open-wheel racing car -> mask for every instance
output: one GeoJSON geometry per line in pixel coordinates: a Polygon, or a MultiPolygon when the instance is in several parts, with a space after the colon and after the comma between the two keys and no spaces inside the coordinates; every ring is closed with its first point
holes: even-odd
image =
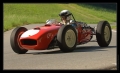
{"type": "Polygon", "coordinates": [[[27,28],[23,27],[16,27],[12,32],[10,38],[10,42],[12,49],[15,53],[21,54],[25,54],[28,50],[43,50],[52,49],[56,46],[58,46],[62,52],[71,52],[75,50],[77,45],[81,45],[90,42],[93,37],[93,35],[96,35],[96,39],[99,46],[102,47],[106,47],[110,44],[112,36],[111,27],[108,21],[99,21],[96,28],[89,26],[85,23],[83,22],[79,22],[74,19],[75,20],[77,24],[77,28],[74,27],[70,25],[65,25],[61,24],[55,19],[49,19],[51,20],[47,20],[45,24],[42,26],[36,27],[28,30],[27,28]]]}

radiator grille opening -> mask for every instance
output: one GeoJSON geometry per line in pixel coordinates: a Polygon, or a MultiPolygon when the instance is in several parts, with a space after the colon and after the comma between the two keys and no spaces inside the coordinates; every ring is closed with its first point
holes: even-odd
{"type": "Polygon", "coordinates": [[[25,39],[21,40],[22,45],[37,45],[37,41],[32,39],[25,39]]]}

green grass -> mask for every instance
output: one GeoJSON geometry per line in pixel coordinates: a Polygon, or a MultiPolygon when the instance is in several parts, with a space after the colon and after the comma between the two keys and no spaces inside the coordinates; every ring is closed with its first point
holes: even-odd
{"type": "Polygon", "coordinates": [[[4,3],[3,6],[3,12],[4,16],[3,14],[4,31],[6,31],[12,29],[13,27],[25,25],[29,24],[38,23],[45,23],[46,20],[49,19],[53,18],[59,20],[60,20],[60,17],[58,15],[61,10],[66,9],[70,10],[73,14],[76,20],[81,21],[88,23],[97,23],[102,20],[106,20],[110,22],[110,23],[115,22],[116,22],[116,11],[111,11],[106,9],[100,8],[99,7],[96,11],[95,7],[92,7],[90,8],[86,6],[81,5],[83,4],[69,3],[68,4],[62,3],[64,4],[60,3],[4,3]]]}
{"type": "Polygon", "coordinates": [[[114,27],[112,24],[111,28],[114,30],[118,29],[116,28],[118,27],[114,25],[114,27]]]}

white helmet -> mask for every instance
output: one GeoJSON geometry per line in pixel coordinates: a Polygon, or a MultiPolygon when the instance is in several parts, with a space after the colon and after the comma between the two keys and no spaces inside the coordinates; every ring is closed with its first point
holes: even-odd
{"type": "Polygon", "coordinates": [[[66,10],[62,10],[59,15],[60,16],[65,16],[67,20],[70,20],[71,18],[72,13],[70,11],[66,10]]]}

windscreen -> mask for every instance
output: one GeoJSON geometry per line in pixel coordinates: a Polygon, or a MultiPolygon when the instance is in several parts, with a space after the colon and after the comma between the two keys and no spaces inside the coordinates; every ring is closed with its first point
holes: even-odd
{"type": "Polygon", "coordinates": [[[50,19],[46,21],[46,24],[57,24],[59,22],[55,19],[50,19]]]}

